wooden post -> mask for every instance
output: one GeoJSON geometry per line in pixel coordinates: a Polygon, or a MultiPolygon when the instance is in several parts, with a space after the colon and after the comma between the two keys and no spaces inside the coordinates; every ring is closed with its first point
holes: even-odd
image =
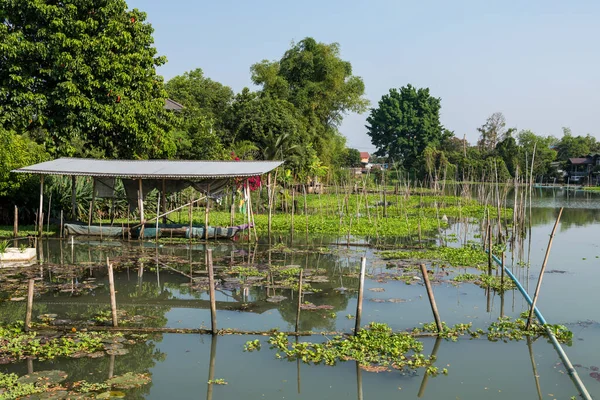
{"type": "Polygon", "coordinates": [[[273,195],[273,190],[271,178],[271,173],[269,173],[267,177],[267,181],[268,207],[268,234],[269,238],[271,237],[272,223],[272,217],[273,195]]]}
{"type": "Polygon", "coordinates": [[[420,266],[426,288],[430,303],[437,327],[439,333],[443,332],[443,327],[440,319],[437,307],[434,296],[429,279],[427,270],[425,264],[421,264],[420,266]]]}
{"type": "MultiPolygon", "coordinates": [[[[210,183],[208,186],[208,190],[206,195],[205,212],[205,217],[204,236],[204,240],[208,240],[209,235],[208,234],[209,222],[209,218],[210,198],[210,183]]],[[[216,236],[216,231],[215,233],[215,238],[216,236]]]]}
{"type": "MultiPolygon", "coordinates": [[[[157,207],[156,216],[157,216],[156,220],[155,239],[156,244],[158,245],[159,229],[159,220],[158,216],[160,215],[161,192],[158,192],[157,207]]],[[[164,179],[163,182],[164,184],[164,179]]],[[[158,268],[157,271],[158,273],[158,268]]]]}
{"type": "Polygon", "coordinates": [[[29,279],[28,284],[28,292],[27,303],[26,314],[25,323],[24,327],[25,331],[29,331],[32,317],[33,300],[34,294],[34,279],[29,279]]]}
{"type": "Polygon", "coordinates": [[[109,282],[110,298],[112,317],[114,327],[118,327],[117,309],[115,291],[114,280],[113,267],[109,260],[108,256],[107,259],[108,274],[109,282]]]}
{"type": "Polygon", "coordinates": [[[192,236],[193,226],[193,213],[194,197],[194,193],[192,193],[192,196],[191,201],[189,205],[188,215],[189,221],[189,235],[188,235],[191,242],[193,235],[192,236]]]}
{"type": "Polygon", "coordinates": [[[355,328],[354,333],[355,335],[359,332],[361,324],[362,305],[364,292],[364,284],[366,269],[366,258],[361,256],[361,264],[359,280],[358,296],[357,301],[357,306],[355,320],[355,328]]]}
{"type": "Polygon", "coordinates": [[[212,253],[212,249],[207,249],[207,264],[209,283],[209,292],[211,312],[211,328],[213,335],[217,333],[216,303],[215,294],[215,286],[213,268],[212,253]]]}
{"type": "Polygon", "coordinates": [[[295,332],[299,332],[300,314],[301,310],[302,298],[302,294],[303,274],[303,270],[301,269],[300,268],[299,277],[298,302],[297,311],[296,317],[295,332]]]}
{"type": "Polygon", "coordinates": [[[18,237],[18,208],[15,204],[14,209],[14,218],[13,233],[13,237],[18,237]]]}
{"type": "Polygon", "coordinates": [[[93,216],[95,208],[96,185],[96,179],[92,177],[93,181],[92,194],[92,198],[90,208],[90,213],[89,217],[88,228],[93,222],[93,216]]]}
{"type": "Polygon", "coordinates": [[[40,197],[38,215],[38,233],[41,238],[43,231],[43,201],[44,179],[44,175],[40,175],[40,197]]]}
{"type": "MultiPolygon", "coordinates": [[[[163,211],[166,211],[167,209],[167,204],[166,200],[167,196],[166,189],[166,181],[164,178],[162,181],[162,207],[163,211]]],[[[163,219],[162,223],[165,224],[167,223],[167,218],[166,213],[163,217],[163,219]]]]}
{"type": "Polygon", "coordinates": [[[61,208],[60,217],[60,233],[59,237],[62,239],[63,238],[64,220],[64,214],[62,209],[61,208]]]}
{"type": "Polygon", "coordinates": [[[506,253],[502,252],[502,256],[501,275],[501,289],[500,293],[501,299],[500,316],[504,318],[504,297],[505,293],[504,288],[505,265],[505,254],[506,253]]]}
{"type": "Polygon", "coordinates": [[[526,326],[526,330],[529,330],[531,323],[537,300],[538,299],[542,281],[543,277],[546,267],[552,245],[556,230],[560,220],[564,208],[561,207],[553,228],[546,251],[543,263],[541,269],[539,278],[537,283],[535,293],[532,302],[526,326]]]}
{"type": "Polygon", "coordinates": [[[144,218],[144,203],[143,199],[144,197],[143,192],[143,188],[142,179],[138,179],[138,204],[140,216],[140,229],[139,238],[142,239],[144,238],[145,216],[144,218]]]}
{"type": "Polygon", "coordinates": [[[492,253],[493,255],[492,248],[492,231],[491,224],[489,224],[489,218],[488,221],[488,233],[487,237],[488,241],[488,275],[492,276],[492,253]]]}
{"type": "Polygon", "coordinates": [[[72,174],[71,179],[72,188],[71,193],[71,203],[72,208],[71,213],[71,218],[75,221],[77,221],[79,216],[77,203],[76,196],[76,176],[72,174]]]}

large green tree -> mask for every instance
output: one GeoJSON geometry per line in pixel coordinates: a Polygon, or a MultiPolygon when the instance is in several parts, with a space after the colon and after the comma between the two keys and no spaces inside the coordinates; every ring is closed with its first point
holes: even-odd
{"type": "Polygon", "coordinates": [[[230,146],[234,139],[225,126],[225,119],[233,98],[233,92],[231,88],[204,76],[202,69],[198,68],[171,79],[164,85],[169,97],[183,105],[184,109],[176,113],[175,120],[176,129],[175,136],[177,147],[176,157],[183,159],[221,159],[225,157],[226,153],[225,149],[230,146]]]}
{"type": "Polygon", "coordinates": [[[169,116],[163,109],[166,95],[161,78],[154,69],[167,60],[157,55],[152,36],[153,28],[145,22],[146,14],[136,9],[130,10],[124,0],[104,0],[100,1],[78,0],[49,1],[45,0],[3,0],[0,5],[0,108],[4,115],[4,126],[20,131],[26,130],[43,143],[52,155],[87,155],[129,158],[145,158],[171,155],[175,148],[168,132],[170,128],[169,116]]]}
{"type": "Polygon", "coordinates": [[[37,144],[27,137],[5,129],[0,126],[0,197],[10,197],[14,200],[17,192],[32,181],[32,177],[26,174],[14,174],[10,172],[11,170],[30,165],[47,160],[48,155],[44,150],[42,146],[37,144]]]}
{"type": "Polygon", "coordinates": [[[595,137],[590,135],[582,136],[573,136],[571,130],[568,128],[563,128],[563,137],[558,142],[556,146],[557,153],[557,158],[562,161],[565,161],[573,157],[584,157],[593,152],[599,151],[600,147],[595,137]]]}
{"type": "Polygon", "coordinates": [[[367,133],[371,138],[371,142],[377,148],[376,155],[381,156],[388,156],[396,162],[400,162],[406,169],[416,168],[421,169],[419,165],[424,151],[428,146],[435,148],[441,144],[445,139],[446,134],[440,122],[441,99],[431,96],[428,88],[418,89],[409,84],[399,90],[392,88],[387,95],[383,95],[376,108],[372,109],[368,118],[367,133]]]}
{"type": "Polygon", "coordinates": [[[557,141],[555,137],[537,135],[533,132],[529,130],[523,130],[518,133],[517,139],[519,146],[519,170],[523,173],[530,174],[533,160],[533,173],[534,177],[538,176],[547,175],[550,171],[551,163],[556,159],[557,153],[554,148],[557,141]]]}
{"type": "Polygon", "coordinates": [[[236,96],[228,115],[227,122],[228,129],[233,132],[236,143],[253,142],[259,150],[255,153],[255,158],[269,160],[285,160],[290,168],[298,171],[307,167],[307,163],[314,152],[307,133],[306,120],[290,102],[267,95],[261,95],[255,92],[251,92],[246,88],[236,96]]]}
{"type": "Polygon", "coordinates": [[[345,114],[349,112],[365,112],[369,102],[364,97],[364,84],[361,78],[352,74],[351,63],[340,58],[340,47],[337,43],[327,44],[318,42],[312,38],[308,37],[295,44],[277,61],[264,60],[251,67],[253,83],[261,86],[263,95],[290,102],[306,119],[307,131],[310,136],[311,143],[321,160],[329,164],[341,163],[340,151],[334,154],[329,151],[333,148],[338,149],[341,136],[337,129],[345,114]]]}

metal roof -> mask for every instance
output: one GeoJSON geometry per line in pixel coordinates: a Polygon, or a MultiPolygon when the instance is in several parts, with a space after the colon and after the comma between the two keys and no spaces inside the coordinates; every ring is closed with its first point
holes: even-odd
{"type": "Polygon", "coordinates": [[[594,161],[590,158],[581,157],[577,158],[569,158],[568,161],[572,164],[592,164],[593,162],[594,161]]]}
{"type": "Polygon", "coordinates": [[[14,170],[11,172],[47,175],[65,175],[105,177],[154,179],[166,178],[170,179],[223,178],[248,177],[265,174],[281,165],[283,161],[194,161],[172,160],[105,160],[93,159],[61,158],[51,161],[45,162],[14,170]]]}
{"type": "Polygon", "coordinates": [[[166,100],[165,98],[165,104],[164,109],[169,110],[181,111],[184,107],[183,105],[171,99],[167,98],[166,100]]]}

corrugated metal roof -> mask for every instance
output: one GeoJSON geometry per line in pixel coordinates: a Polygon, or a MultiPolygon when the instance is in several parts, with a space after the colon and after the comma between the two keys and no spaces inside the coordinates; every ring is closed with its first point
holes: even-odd
{"type": "Polygon", "coordinates": [[[581,157],[577,158],[569,158],[568,161],[572,164],[592,164],[593,162],[591,158],[584,158],[581,157]]]}
{"type": "Polygon", "coordinates": [[[281,165],[283,161],[200,161],[166,160],[109,160],[66,158],[62,158],[18,169],[11,172],[47,175],[67,175],[105,177],[155,179],[159,178],[178,179],[213,178],[217,179],[223,178],[247,177],[265,174],[281,165]]]}
{"type": "Polygon", "coordinates": [[[166,100],[165,98],[165,104],[164,108],[168,110],[173,110],[178,111],[183,110],[184,106],[181,104],[171,99],[167,98],[166,100]]]}

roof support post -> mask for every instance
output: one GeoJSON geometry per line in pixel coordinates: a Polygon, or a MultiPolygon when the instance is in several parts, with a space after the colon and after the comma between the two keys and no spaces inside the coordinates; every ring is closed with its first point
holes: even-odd
{"type": "Polygon", "coordinates": [[[141,239],[145,238],[144,237],[144,228],[145,222],[144,211],[143,190],[142,179],[138,179],[139,188],[138,189],[138,204],[140,216],[140,225],[141,223],[139,237],[141,239]]]}
{"type": "Polygon", "coordinates": [[[71,216],[74,221],[78,221],[79,216],[76,195],[76,181],[77,177],[73,174],[71,177],[72,190],[71,191],[71,201],[72,205],[71,216]]]}
{"type": "MultiPolygon", "coordinates": [[[[166,182],[164,178],[162,180],[162,198],[161,196],[162,205],[161,205],[163,212],[166,212],[167,211],[166,194],[166,182]]],[[[164,215],[163,218],[163,224],[166,224],[167,222],[167,215],[164,215]]]]}
{"type": "Polygon", "coordinates": [[[40,175],[40,198],[38,214],[38,233],[40,237],[42,236],[43,228],[43,204],[44,182],[44,175],[40,175]]]}
{"type": "Polygon", "coordinates": [[[88,220],[88,228],[93,223],[94,219],[95,206],[96,186],[96,178],[93,177],[92,194],[92,196],[90,208],[90,214],[88,220]]]}

